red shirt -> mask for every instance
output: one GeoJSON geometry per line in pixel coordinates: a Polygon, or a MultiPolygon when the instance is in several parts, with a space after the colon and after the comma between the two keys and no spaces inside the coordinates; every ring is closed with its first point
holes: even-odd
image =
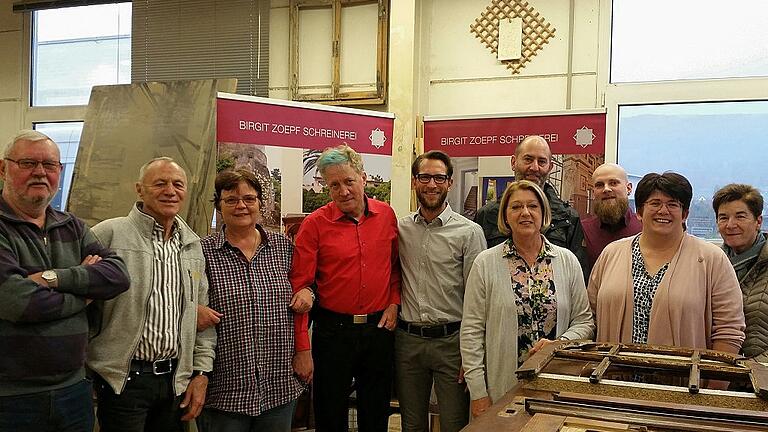
{"type": "Polygon", "coordinates": [[[627,211],[624,218],[616,225],[609,225],[602,223],[597,216],[581,220],[584,233],[585,243],[588,258],[589,268],[594,267],[596,261],[603,249],[610,243],[619,239],[631,236],[639,233],[642,229],[642,223],[638,220],[634,211],[630,207],[627,211]]]}
{"type": "MultiPolygon", "coordinates": [[[[307,217],[302,223],[296,238],[291,271],[289,277],[294,293],[315,283],[318,303],[324,309],[343,314],[366,314],[381,311],[390,305],[400,303],[400,270],[398,252],[397,221],[394,212],[386,203],[366,198],[367,210],[358,222],[344,215],[333,202],[318,209],[307,217]]],[[[306,350],[310,348],[307,328],[308,318],[306,314],[296,314],[295,322],[296,340],[296,351],[306,350]]]]}

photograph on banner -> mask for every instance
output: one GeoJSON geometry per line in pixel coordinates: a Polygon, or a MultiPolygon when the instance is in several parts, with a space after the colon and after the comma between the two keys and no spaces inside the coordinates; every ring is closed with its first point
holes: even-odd
{"type": "MultiPolygon", "coordinates": [[[[281,163],[282,159],[279,154],[282,149],[270,146],[236,143],[225,143],[219,142],[216,169],[217,173],[229,169],[245,169],[254,173],[262,188],[262,226],[269,230],[279,231],[281,223],[281,174],[282,170],[281,163]]],[[[215,221],[213,227],[218,226],[215,221]]]]}

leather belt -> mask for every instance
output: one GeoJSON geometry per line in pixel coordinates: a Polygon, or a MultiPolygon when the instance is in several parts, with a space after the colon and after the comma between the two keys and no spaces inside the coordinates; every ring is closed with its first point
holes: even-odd
{"type": "Polygon", "coordinates": [[[345,325],[350,324],[356,325],[361,324],[378,324],[384,312],[382,311],[366,314],[347,314],[339,313],[318,307],[314,310],[314,314],[313,318],[319,321],[322,321],[345,325]]]}
{"type": "Polygon", "coordinates": [[[131,372],[142,373],[151,373],[155,375],[163,375],[171,373],[175,370],[177,363],[177,359],[166,359],[153,361],[135,360],[131,360],[130,369],[131,372]]]}
{"type": "Polygon", "coordinates": [[[460,328],[462,322],[454,322],[443,324],[427,324],[429,325],[416,324],[400,320],[398,323],[399,328],[411,334],[423,337],[432,338],[437,338],[449,336],[457,332],[460,328]]]}

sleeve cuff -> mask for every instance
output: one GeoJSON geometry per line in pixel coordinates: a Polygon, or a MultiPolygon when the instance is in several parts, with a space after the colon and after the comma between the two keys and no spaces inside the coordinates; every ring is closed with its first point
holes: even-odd
{"type": "Polygon", "coordinates": [[[57,291],[70,293],[72,294],[81,296],[87,294],[88,290],[88,277],[85,268],[81,266],[75,266],[75,267],[63,269],[53,269],[56,273],[58,281],[57,291]]]}

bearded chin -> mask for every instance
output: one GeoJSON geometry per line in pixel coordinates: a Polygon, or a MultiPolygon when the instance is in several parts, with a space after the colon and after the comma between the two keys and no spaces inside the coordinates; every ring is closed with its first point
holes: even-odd
{"type": "Polygon", "coordinates": [[[619,198],[617,198],[609,202],[599,201],[595,201],[594,206],[594,210],[600,221],[606,224],[614,225],[620,222],[624,217],[628,208],[628,200],[619,198]]]}
{"type": "Polygon", "coordinates": [[[431,203],[427,200],[422,198],[421,196],[417,196],[419,202],[421,207],[425,209],[430,211],[440,209],[443,205],[447,197],[447,193],[442,193],[436,201],[435,203],[431,203]]]}

